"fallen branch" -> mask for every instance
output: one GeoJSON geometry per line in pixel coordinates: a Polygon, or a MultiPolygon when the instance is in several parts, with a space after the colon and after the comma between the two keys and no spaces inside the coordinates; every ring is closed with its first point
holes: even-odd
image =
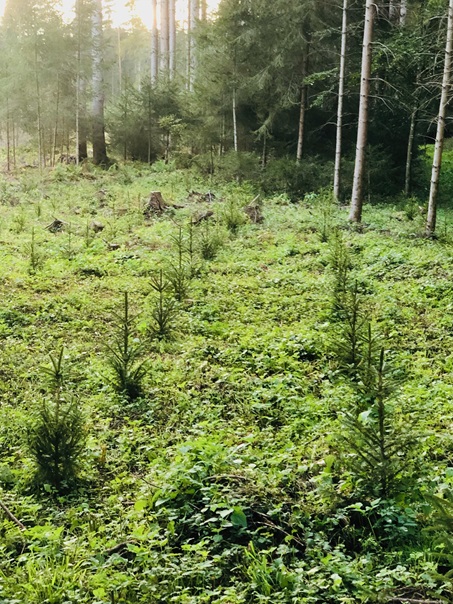
{"type": "Polygon", "coordinates": [[[23,531],[27,529],[26,528],[24,524],[17,519],[14,515],[2,501],[0,499],[0,505],[1,509],[5,512],[6,516],[14,523],[23,531]]]}
{"type": "Polygon", "coordinates": [[[386,601],[389,603],[412,604],[444,604],[442,601],[438,600],[414,599],[410,598],[399,597],[396,597],[386,601]]]}

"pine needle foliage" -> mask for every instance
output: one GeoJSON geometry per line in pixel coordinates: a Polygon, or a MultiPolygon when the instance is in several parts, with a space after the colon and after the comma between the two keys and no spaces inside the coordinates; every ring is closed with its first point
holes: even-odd
{"type": "Polygon", "coordinates": [[[115,315],[116,320],[115,327],[116,333],[113,341],[111,345],[107,345],[107,361],[112,371],[114,377],[110,381],[111,384],[118,393],[123,395],[131,402],[140,397],[142,393],[142,384],[147,370],[146,365],[146,361],[142,360],[144,349],[143,345],[136,342],[133,334],[136,322],[136,317],[130,315],[129,299],[128,292],[124,292],[122,312],[115,315]]]}
{"type": "Polygon", "coordinates": [[[50,354],[51,366],[43,368],[43,372],[47,378],[52,395],[52,400],[46,400],[40,405],[35,424],[28,430],[28,444],[37,468],[37,479],[41,482],[49,484],[59,492],[68,488],[76,481],[80,465],[80,461],[85,449],[86,441],[85,421],[78,402],[70,395],[64,396],[63,391],[65,383],[65,372],[63,367],[64,349],[55,357],[50,354]]]}
{"type": "Polygon", "coordinates": [[[334,318],[340,316],[344,309],[346,303],[347,293],[351,288],[351,279],[352,263],[349,251],[346,245],[342,234],[339,229],[335,229],[331,237],[330,242],[329,264],[333,275],[332,302],[332,314],[334,318]]]}
{"type": "Polygon", "coordinates": [[[343,413],[343,427],[341,438],[348,463],[354,475],[357,486],[368,495],[384,498],[388,498],[396,494],[402,487],[404,476],[410,468],[409,460],[413,451],[414,433],[405,426],[402,415],[397,409],[393,399],[399,386],[398,379],[393,379],[392,372],[385,369],[385,350],[381,347],[376,363],[370,354],[370,366],[365,366],[364,377],[359,384],[358,403],[353,410],[343,413]]]}
{"type": "Polygon", "coordinates": [[[162,341],[171,339],[174,329],[174,321],[178,312],[175,300],[169,296],[172,285],[164,273],[162,269],[151,277],[151,288],[157,293],[151,313],[151,324],[149,328],[149,333],[152,339],[156,339],[162,341]]]}

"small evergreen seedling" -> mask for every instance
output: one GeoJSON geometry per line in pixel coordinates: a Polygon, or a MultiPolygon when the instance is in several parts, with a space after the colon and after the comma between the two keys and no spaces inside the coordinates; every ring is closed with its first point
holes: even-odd
{"type": "Polygon", "coordinates": [[[217,229],[212,229],[209,224],[205,224],[200,230],[199,235],[199,244],[200,254],[203,259],[207,261],[213,260],[216,256],[223,243],[221,235],[217,229]]]}
{"type": "Polygon", "coordinates": [[[396,388],[397,384],[385,370],[385,351],[381,348],[377,364],[374,368],[374,377],[366,386],[363,382],[359,391],[359,404],[354,411],[346,412],[343,417],[343,431],[341,437],[348,454],[348,460],[357,482],[366,492],[368,496],[387,498],[396,494],[400,488],[403,475],[411,468],[408,460],[413,450],[414,435],[402,421],[390,399],[396,388]]]}
{"type": "Polygon", "coordinates": [[[50,389],[52,393],[52,400],[44,401],[40,406],[35,424],[28,432],[28,444],[37,467],[37,477],[40,481],[52,485],[57,491],[61,491],[68,487],[76,480],[81,457],[85,449],[86,439],[86,432],[84,419],[78,403],[72,396],[63,396],[63,389],[65,381],[63,366],[63,348],[57,357],[51,356],[51,366],[43,370],[49,381],[50,389]]]}
{"type": "Polygon", "coordinates": [[[37,271],[41,269],[44,263],[44,256],[41,252],[36,242],[34,226],[31,231],[31,238],[30,243],[26,247],[26,252],[28,256],[29,263],[28,267],[28,271],[30,275],[34,275],[37,271]]]}
{"type": "Polygon", "coordinates": [[[331,242],[329,258],[329,262],[333,275],[332,308],[333,315],[337,316],[343,309],[346,293],[350,287],[350,280],[352,265],[348,249],[343,239],[341,232],[337,229],[334,233],[331,242]]]}
{"type": "Polygon", "coordinates": [[[246,218],[244,213],[234,200],[230,200],[226,205],[223,211],[221,216],[223,221],[225,225],[232,235],[236,235],[239,229],[246,221],[246,218]]]}
{"type": "Polygon", "coordinates": [[[168,295],[171,290],[171,283],[165,276],[162,268],[157,274],[152,276],[151,281],[151,287],[157,294],[151,314],[152,323],[149,328],[150,336],[161,341],[170,339],[172,335],[174,327],[174,320],[177,314],[177,310],[175,300],[168,295]]]}
{"type": "Polygon", "coordinates": [[[141,360],[144,351],[143,345],[137,344],[133,336],[133,331],[135,326],[136,318],[130,315],[128,292],[125,292],[122,313],[116,315],[116,334],[113,343],[107,347],[108,354],[107,359],[109,365],[112,370],[114,376],[111,382],[112,385],[117,392],[124,395],[129,401],[133,401],[139,397],[142,393],[142,384],[146,371],[145,361],[141,360]]]}

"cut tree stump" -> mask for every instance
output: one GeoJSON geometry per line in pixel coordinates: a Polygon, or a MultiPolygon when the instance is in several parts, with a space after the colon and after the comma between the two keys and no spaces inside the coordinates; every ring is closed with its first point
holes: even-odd
{"type": "Polygon", "coordinates": [[[197,225],[204,221],[208,220],[210,218],[214,215],[214,211],[209,210],[209,211],[204,212],[192,217],[192,223],[193,225],[197,225]]]}
{"type": "Polygon", "coordinates": [[[101,223],[97,221],[93,221],[90,226],[91,226],[91,229],[96,233],[98,233],[104,230],[105,226],[101,223]]]}
{"type": "Polygon", "coordinates": [[[143,212],[146,218],[149,218],[153,215],[160,215],[166,210],[171,207],[164,200],[160,191],[152,191],[149,197],[145,204],[143,212]]]}
{"type": "Polygon", "coordinates": [[[209,202],[207,203],[213,202],[216,198],[215,194],[211,193],[211,191],[206,192],[208,193],[203,193],[195,191],[190,191],[187,199],[188,201],[203,202],[209,202]]]}
{"type": "Polygon", "coordinates": [[[55,218],[52,223],[51,223],[44,228],[50,232],[55,233],[57,233],[63,231],[65,224],[62,220],[55,218]]]}
{"type": "Polygon", "coordinates": [[[253,199],[251,203],[244,208],[244,213],[248,216],[252,223],[257,224],[261,224],[264,220],[261,209],[261,204],[259,201],[259,195],[253,199]]]}

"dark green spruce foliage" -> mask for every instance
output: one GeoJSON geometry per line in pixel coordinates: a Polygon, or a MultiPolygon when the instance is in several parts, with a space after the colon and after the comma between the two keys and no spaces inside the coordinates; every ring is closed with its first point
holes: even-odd
{"type": "Polygon", "coordinates": [[[110,382],[116,391],[120,394],[124,395],[129,401],[133,401],[139,397],[142,393],[142,385],[143,379],[146,373],[146,361],[142,360],[144,352],[144,346],[136,342],[133,335],[134,328],[136,321],[136,317],[130,315],[128,292],[124,292],[124,298],[122,312],[115,315],[116,320],[115,327],[116,333],[112,344],[107,346],[107,361],[113,373],[113,377],[110,382]]]}
{"type": "Polygon", "coordinates": [[[166,277],[162,269],[151,277],[151,287],[157,295],[153,301],[153,306],[151,312],[151,323],[149,327],[149,331],[151,338],[161,340],[161,341],[170,339],[174,330],[174,320],[177,314],[176,301],[168,295],[171,290],[171,283],[166,277]]]}
{"type": "Polygon", "coordinates": [[[81,457],[85,449],[86,437],[85,423],[79,402],[69,394],[63,394],[64,381],[63,360],[63,348],[57,358],[51,356],[51,366],[43,371],[47,375],[52,393],[52,400],[46,400],[40,406],[35,424],[30,429],[28,433],[28,440],[29,448],[37,467],[37,479],[41,482],[49,484],[59,491],[69,487],[77,478],[81,457]]]}
{"type": "Polygon", "coordinates": [[[177,235],[171,238],[175,246],[177,255],[176,262],[172,263],[170,267],[166,272],[166,275],[171,284],[175,299],[179,302],[183,301],[188,295],[190,286],[190,282],[193,275],[193,265],[191,261],[194,258],[192,252],[193,248],[192,229],[189,233],[189,243],[186,239],[182,227],[179,227],[177,235]],[[187,254],[189,257],[189,261],[187,261],[187,254]]]}
{"type": "Polygon", "coordinates": [[[347,462],[352,472],[357,489],[367,496],[374,496],[388,498],[393,496],[406,486],[403,478],[410,474],[411,466],[409,462],[413,452],[414,432],[413,426],[407,426],[404,418],[396,403],[396,399],[399,382],[395,374],[385,368],[385,353],[383,348],[375,355],[375,341],[370,326],[364,344],[364,352],[361,363],[358,367],[357,398],[354,408],[343,413],[343,428],[341,437],[347,462]]]}

